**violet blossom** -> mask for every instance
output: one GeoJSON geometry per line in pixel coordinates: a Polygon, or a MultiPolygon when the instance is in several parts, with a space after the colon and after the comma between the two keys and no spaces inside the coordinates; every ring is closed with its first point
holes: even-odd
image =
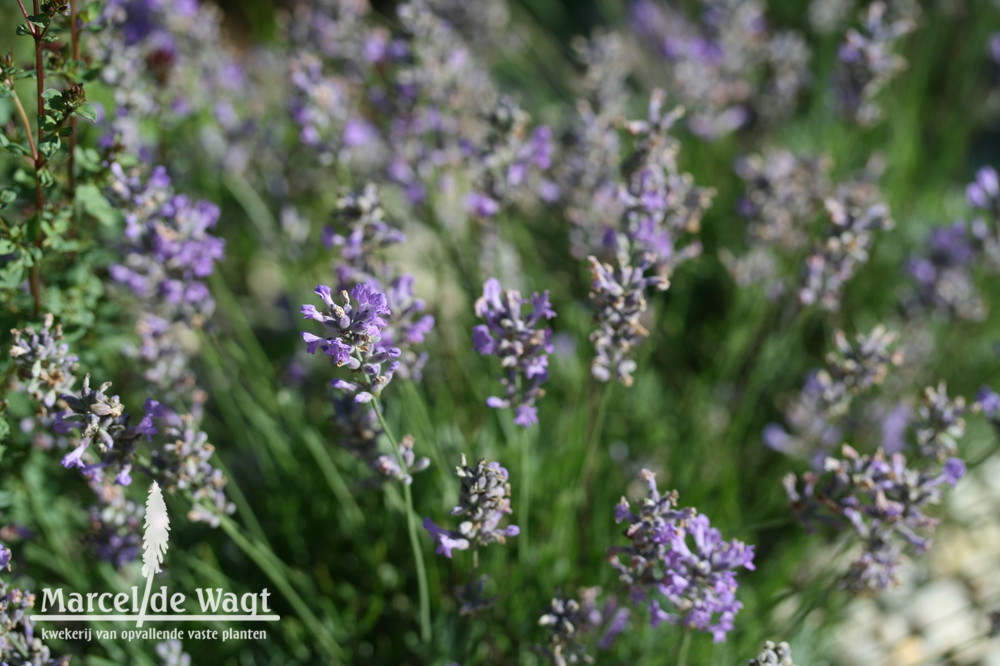
{"type": "Polygon", "coordinates": [[[543,321],[557,316],[549,302],[547,292],[533,294],[530,300],[522,298],[519,292],[512,290],[502,291],[498,280],[491,278],[484,283],[483,294],[475,303],[475,313],[486,322],[473,328],[472,337],[474,349],[482,355],[493,355],[499,357],[504,374],[500,380],[504,390],[504,397],[492,396],[487,399],[487,405],[494,408],[515,408],[515,424],[526,427],[538,422],[535,400],[544,395],[543,383],[548,379],[548,356],[552,351],[552,329],[539,327],[543,321]],[[522,308],[530,303],[530,313],[523,313],[522,308]]]}

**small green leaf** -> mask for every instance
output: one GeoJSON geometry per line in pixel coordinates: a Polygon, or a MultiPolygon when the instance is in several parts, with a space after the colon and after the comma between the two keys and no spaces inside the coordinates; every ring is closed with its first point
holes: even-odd
{"type": "Polygon", "coordinates": [[[38,173],[39,179],[44,187],[51,187],[54,183],[54,179],[50,171],[46,168],[42,168],[38,173]]]}
{"type": "Polygon", "coordinates": [[[17,194],[15,190],[7,188],[0,190],[0,208],[4,208],[15,201],[17,198],[17,194]]]}
{"type": "Polygon", "coordinates": [[[97,110],[91,103],[82,103],[74,112],[75,114],[96,124],[97,120],[97,110]]]}
{"type": "Polygon", "coordinates": [[[79,21],[83,24],[91,23],[99,17],[101,9],[101,3],[96,1],[88,4],[78,13],[79,21]]]}
{"type": "Polygon", "coordinates": [[[10,142],[9,141],[1,146],[5,150],[10,153],[18,155],[31,155],[30,150],[26,147],[18,143],[10,142]]]}
{"type": "Polygon", "coordinates": [[[58,151],[61,146],[61,140],[58,134],[49,134],[40,142],[39,147],[40,152],[47,157],[49,157],[58,151]]]}
{"type": "Polygon", "coordinates": [[[114,209],[97,186],[92,184],[82,184],[76,188],[76,197],[83,211],[95,219],[103,226],[112,226],[117,223],[118,217],[114,209]]]}

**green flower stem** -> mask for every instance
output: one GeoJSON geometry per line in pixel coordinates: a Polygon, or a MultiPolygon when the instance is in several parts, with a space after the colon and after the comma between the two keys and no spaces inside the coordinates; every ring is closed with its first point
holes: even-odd
{"type": "Polygon", "coordinates": [[[518,555],[519,563],[523,566],[528,564],[529,554],[529,526],[531,514],[530,508],[531,496],[531,448],[530,438],[526,428],[517,427],[520,431],[517,435],[520,452],[521,469],[520,474],[519,511],[521,516],[519,520],[520,530],[518,537],[518,555]]]}
{"type": "MultiPolygon", "coordinates": [[[[404,500],[408,532],[417,572],[419,593],[419,613],[421,638],[424,643],[429,643],[431,638],[430,607],[426,568],[416,529],[416,516],[413,503],[411,488],[409,483],[403,483],[404,500]]],[[[400,450],[399,445],[385,419],[377,398],[373,398],[371,403],[381,426],[392,447],[401,469],[407,469],[400,450]]]]}
{"type": "Polygon", "coordinates": [[[322,649],[331,659],[333,663],[341,663],[343,651],[329,631],[312,612],[309,607],[294,588],[284,572],[285,565],[268,549],[262,547],[244,535],[242,530],[229,516],[219,515],[220,525],[226,533],[247,556],[269,577],[295,610],[297,616],[309,627],[322,649]]]}
{"type": "Polygon", "coordinates": [[[685,666],[690,645],[691,637],[691,629],[686,628],[681,642],[677,660],[676,662],[677,666],[685,666]]]}
{"type": "Polygon", "coordinates": [[[600,439],[603,431],[609,405],[613,388],[613,384],[609,382],[603,386],[602,394],[595,419],[589,433],[587,441],[585,459],[576,496],[574,511],[578,510],[581,502],[587,492],[597,459],[597,453],[600,448],[600,439]]]}

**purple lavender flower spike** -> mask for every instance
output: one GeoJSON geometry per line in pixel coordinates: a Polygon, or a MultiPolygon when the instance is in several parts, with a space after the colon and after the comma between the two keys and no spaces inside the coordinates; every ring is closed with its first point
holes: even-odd
{"type": "Polygon", "coordinates": [[[602,603],[598,603],[598,598],[601,594],[601,588],[594,587],[581,589],[577,599],[558,596],[552,599],[546,611],[539,617],[538,624],[548,634],[546,643],[534,648],[553,664],[595,663],[590,651],[591,644],[596,643],[596,648],[601,651],[609,649],[617,636],[623,632],[629,618],[628,608],[619,606],[615,597],[609,597],[602,603]]]}
{"type": "Polygon", "coordinates": [[[902,364],[902,354],[894,348],[899,335],[879,324],[870,332],[856,335],[852,341],[841,331],[834,332],[834,349],[826,355],[824,367],[810,372],[801,391],[789,401],[784,411],[788,430],[773,423],[764,430],[764,441],[770,447],[796,457],[811,457],[819,463],[831,449],[842,442],[844,423],[857,397],[868,393],[883,382],[890,368],[902,364]]]}
{"type": "Polygon", "coordinates": [[[687,523],[686,529],[676,535],[667,556],[668,576],[659,589],[681,613],[676,623],[712,633],[715,642],[723,642],[728,631],[732,629],[735,615],[743,605],[734,598],[737,585],[735,574],[737,568],[753,569],[754,548],[738,541],[724,542],[719,531],[710,527],[707,516],[697,515],[687,523]],[[688,536],[693,540],[694,549],[688,547],[688,536]]]}
{"type": "Polygon", "coordinates": [[[737,586],[735,572],[737,568],[753,569],[753,548],[735,540],[724,543],[718,530],[711,528],[708,519],[690,508],[677,509],[677,492],[661,495],[656,486],[655,473],[644,469],[639,476],[648,486],[648,496],[642,499],[636,513],[624,497],[615,509],[615,521],[629,524],[624,534],[631,542],[630,546],[608,548],[608,560],[619,574],[620,580],[630,587],[634,602],[648,609],[653,627],[662,622],[683,625],[712,633],[716,642],[722,641],[733,625],[733,617],[743,605],[734,597],[737,586]],[[665,610],[660,601],[670,602],[665,610]],[[693,540],[693,549],[688,543],[688,536],[693,540]]]}
{"type": "Polygon", "coordinates": [[[975,179],[966,189],[967,199],[974,208],[995,212],[1000,206],[1000,180],[995,169],[989,166],[978,169],[975,179]]]}
{"type": "Polygon", "coordinates": [[[320,284],[314,291],[325,304],[322,312],[310,304],[303,305],[301,311],[303,318],[318,321],[327,329],[327,337],[317,336],[307,331],[301,332],[309,353],[323,352],[339,367],[347,367],[358,379],[357,384],[339,380],[334,387],[356,393],[356,401],[367,401],[379,394],[388,383],[399,364],[395,359],[401,355],[400,348],[384,346],[381,342],[381,332],[387,325],[386,317],[390,315],[386,295],[368,283],[358,283],[350,292],[342,291],[340,295],[341,304],[336,303],[328,286],[320,284]],[[386,369],[381,366],[388,362],[386,369]]]}
{"type": "Polygon", "coordinates": [[[917,26],[911,17],[889,17],[885,2],[877,1],[868,6],[862,22],[861,30],[853,29],[848,30],[838,52],[838,70],[836,74],[836,89],[839,110],[862,126],[872,125],[882,118],[882,110],[876,99],[880,91],[900,72],[906,67],[906,61],[893,50],[898,40],[917,26]]]}
{"type": "Polygon", "coordinates": [[[986,308],[976,289],[972,272],[973,261],[979,253],[975,238],[964,222],[958,221],[950,226],[933,229],[928,236],[924,250],[921,254],[911,257],[906,264],[907,270],[914,284],[914,288],[904,303],[911,317],[932,313],[941,313],[947,316],[976,321],[984,318],[986,308]]]}
{"type": "Polygon", "coordinates": [[[957,442],[965,434],[965,421],[963,417],[966,411],[966,403],[964,397],[948,398],[946,383],[942,382],[935,386],[925,387],[922,403],[918,410],[916,421],[914,425],[918,447],[922,456],[942,461],[957,452],[957,442]]]}
{"type": "Polygon", "coordinates": [[[975,219],[972,228],[972,234],[988,261],[989,268],[995,273],[1000,269],[1000,180],[995,169],[988,166],[978,170],[974,182],[967,187],[967,199],[971,206],[981,212],[985,216],[975,219]]]}
{"type": "Polygon", "coordinates": [[[977,395],[976,403],[983,414],[988,420],[996,426],[1000,428],[1000,395],[989,387],[983,386],[977,395]]]}
{"type": "Polygon", "coordinates": [[[21,389],[37,403],[44,416],[48,419],[48,412],[54,408],[60,396],[70,391],[76,379],[74,373],[77,367],[78,356],[70,353],[69,345],[62,341],[62,330],[60,325],[54,325],[54,317],[50,314],[46,314],[42,328],[36,331],[33,327],[12,331],[13,341],[9,351],[16,369],[16,377],[21,389]]]}
{"type": "Polygon", "coordinates": [[[459,502],[449,513],[454,516],[462,516],[463,520],[456,531],[438,527],[431,518],[424,518],[423,525],[437,545],[436,552],[450,558],[452,551],[486,546],[492,543],[505,543],[507,538],[517,536],[520,531],[516,525],[500,526],[500,522],[512,511],[510,505],[510,488],[508,471],[498,463],[480,460],[475,467],[469,466],[463,454],[461,466],[456,468],[456,475],[461,479],[462,485],[459,502]]]}
{"type": "Polygon", "coordinates": [[[1,542],[0,545],[0,570],[7,569],[5,570],[10,570],[10,563],[12,558],[12,554],[10,550],[5,547],[1,542]]]}
{"type": "Polygon", "coordinates": [[[925,514],[926,507],[941,502],[944,486],[954,486],[966,471],[964,463],[956,458],[946,459],[941,465],[931,458],[923,471],[910,467],[903,452],[888,457],[880,450],[873,455],[862,455],[845,443],[841,458],[827,457],[822,472],[805,472],[799,480],[793,473],[785,477],[784,484],[793,509],[808,530],[825,524],[839,530],[851,529],[861,543],[862,551],[852,564],[843,581],[846,588],[860,592],[883,589],[897,584],[897,569],[906,545],[919,555],[930,546],[930,535],[939,521],[925,514]]]}
{"type": "Polygon", "coordinates": [[[649,287],[661,290],[666,289],[666,283],[657,276],[649,277],[645,275],[647,261],[635,266],[620,263],[616,266],[602,262],[591,255],[590,260],[592,278],[590,299],[596,310],[594,317],[596,327],[589,337],[595,348],[595,357],[591,368],[592,374],[597,380],[605,382],[614,379],[626,386],[632,385],[636,364],[632,357],[633,349],[650,334],[641,321],[647,309],[646,292],[649,287]]]}
{"type": "Polygon", "coordinates": [[[535,401],[545,393],[542,384],[548,379],[548,356],[552,351],[552,329],[539,327],[543,322],[556,316],[550,305],[547,292],[535,293],[530,300],[523,299],[518,292],[513,290],[503,291],[498,280],[491,278],[484,284],[482,296],[475,303],[475,313],[486,322],[473,328],[472,335],[473,347],[482,355],[494,355],[499,357],[505,374],[500,380],[504,390],[504,397],[490,396],[486,405],[495,408],[515,407],[515,424],[526,427],[538,422],[535,401]],[[523,314],[522,308],[530,302],[531,313],[523,314]]]}
{"type": "MultiPolygon", "coordinates": [[[[369,182],[361,191],[347,193],[338,199],[333,213],[334,225],[323,236],[330,247],[339,247],[342,261],[336,265],[339,289],[346,290],[356,283],[365,282],[378,291],[384,291],[389,312],[385,316],[387,323],[381,329],[381,343],[383,347],[400,349],[398,371],[404,379],[419,379],[428,355],[415,349],[434,327],[434,317],[425,312],[426,303],[414,294],[414,277],[408,274],[398,275],[382,255],[384,250],[405,240],[403,232],[387,218],[387,214],[382,206],[378,188],[369,182]]],[[[313,348],[319,343],[311,337],[307,340],[313,348]]],[[[317,317],[310,310],[310,318],[317,317]]]]}
{"type": "Polygon", "coordinates": [[[839,309],[841,296],[844,287],[862,265],[868,261],[875,237],[873,232],[892,229],[894,225],[888,205],[875,199],[876,194],[870,184],[862,181],[848,184],[839,188],[835,196],[826,199],[825,204],[830,223],[825,232],[825,238],[815,246],[807,261],[799,293],[799,302],[804,305],[820,304],[826,310],[835,311],[839,309]]]}
{"type": "MultiPolygon", "coordinates": [[[[53,657],[49,647],[43,643],[35,629],[32,612],[36,599],[34,593],[18,588],[12,588],[5,580],[0,580],[0,658],[4,659],[3,664],[13,666],[27,665],[52,666],[70,666],[70,656],[57,658],[53,657]]],[[[4,549],[0,546],[0,557],[4,549]]]]}
{"type": "Polygon", "coordinates": [[[142,505],[127,499],[121,486],[103,484],[96,479],[91,482],[91,486],[97,495],[97,501],[89,509],[89,532],[87,538],[88,544],[98,559],[112,563],[117,569],[123,569],[139,557],[141,550],[141,533],[144,511],[142,505]]]}
{"type": "Polygon", "coordinates": [[[209,231],[218,223],[219,207],[205,201],[193,202],[185,196],[174,194],[164,170],[158,167],[144,185],[136,173],[127,173],[115,162],[110,169],[117,180],[112,187],[113,198],[126,214],[126,237],[129,242],[123,263],[113,265],[108,269],[113,279],[128,288],[145,301],[158,300],[161,307],[169,311],[168,320],[182,315],[196,325],[214,309],[214,302],[202,279],[212,273],[215,263],[224,257],[225,241],[212,235],[209,231]]]}

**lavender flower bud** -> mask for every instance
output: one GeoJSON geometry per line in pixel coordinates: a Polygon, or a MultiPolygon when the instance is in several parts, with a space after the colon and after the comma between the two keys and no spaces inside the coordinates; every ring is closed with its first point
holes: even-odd
{"type": "Polygon", "coordinates": [[[595,663],[590,653],[590,644],[596,642],[598,650],[606,650],[623,630],[629,615],[627,608],[619,607],[612,597],[600,607],[596,601],[602,590],[595,588],[582,588],[579,600],[556,597],[552,599],[547,610],[538,620],[538,624],[546,630],[548,639],[544,645],[536,646],[535,650],[548,659],[553,666],[564,666],[568,664],[595,663]]]}
{"type": "Polygon", "coordinates": [[[69,666],[70,657],[53,658],[49,649],[36,634],[35,628],[30,616],[35,603],[35,596],[29,592],[8,586],[4,581],[0,580],[0,663],[16,666],[69,666]]]}
{"type": "Polygon", "coordinates": [[[143,506],[126,498],[122,486],[103,484],[95,480],[91,482],[91,486],[97,494],[98,500],[89,510],[89,532],[87,540],[98,559],[112,563],[116,568],[121,569],[138,558],[141,550],[141,530],[143,522],[144,510],[143,506]]]}
{"type": "Polygon", "coordinates": [[[451,515],[464,517],[457,530],[447,530],[439,527],[429,518],[424,518],[423,525],[437,544],[436,552],[450,558],[453,550],[462,550],[484,546],[494,542],[504,544],[507,538],[517,536],[520,530],[515,524],[500,528],[499,524],[510,511],[510,487],[507,470],[498,463],[480,460],[474,468],[469,466],[463,453],[461,466],[456,468],[456,474],[462,481],[459,503],[450,511],[451,515]]]}
{"type": "Polygon", "coordinates": [[[487,400],[487,405],[494,408],[515,408],[515,424],[526,427],[538,422],[535,401],[545,393],[541,386],[548,378],[548,354],[552,352],[552,329],[539,327],[543,319],[548,320],[556,316],[548,300],[548,292],[535,293],[530,300],[532,311],[522,315],[522,307],[530,302],[514,290],[502,291],[498,280],[491,278],[484,284],[483,295],[475,302],[475,313],[487,323],[474,327],[472,334],[473,347],[482,355],[494,355],[499,357],[504,374],[500,381],[504,389],[504,397],[491,396],[487,400]]]}
{"type": "Polygon", "coordinates": [[[915,426],[917,442],[921,455],[941,461],[957,452],[957,440],[963,436],[965,431],[965,422],[963,416],[966,410],[965,397],[959,396],[954,399],[949,399],[945,382],[940,382],[937,387],[930,386],[925,388],[923,402],[917,413],[918,418],[915,426]]]}
{"type": "Polygon", "coordinates": [[[107,396],[105,392],[112,384],[108,381],[95,390],[90,387],[90,376],[86,375],[80,392],[73,394],[63,394],[63,399],[68,407],[68,411],[57,414],[53,427],[58,434],[66,434],[74,430],[79,431],[79,437],[75,449],[62,458],[62,465],[67,468],[80,467],[86,474],[110,466],[116,466],[120,469],[117,481],[124,486],[130,483],[131,458],[140,436],[144,435],[148,438],[157,432],[151,421],[160,408],[159,404],[151,400],[146,403],[146,414],[142,422],[136,427],[129,427],[129,418],[118,396],[107,396]],[[101,461],[89,465],[84,463],[83,455],[95,441],[101,461]]]}
{"type": "Polygon", "coordinates": [[[690,174],[680,173],[676,163],[680,143],[668,134],[681,113],[680,109],[664,111],[665,93],[656,89],[651,96],[646,120],[631,121],[625,125],[628,132],[636,137],[635,149],[622,166],[623,183],[620,187],[618,196],[624,210],[618,234],[609,236],[619,253],[626,253],[635,260],[639,257],[649,261],[663,280],[668,281],[673,271],[683,262],[701,253],[701,244],[693,240],[682,246],[682,241],[699,231],[701,219],[715,194],[713,189],[696,187],[690,174]]]}
{"type": "Polygon", "coordinates": [[[848,413],[855,398],[866,393],[884,381],[890,367],[902,363],[902,354],[894,349],[898,334],[879,324],[869,334],[858,334],[852,343],[841,330],[834,333],[835,350],[827,354],[825,367],[811,372],[802,390],[790,403],[784,412],[789,432],[774,423],[765,428],[764,439],[769,447],[798,457],[813,456],[818,452],[823,454],[835,445],[841,443],[841,421],[848,413]]]}
{"type": "Polygon", "coordinates": [[[835,413],[846,411],[845,401],[850,397],[866,393],[884,381],[890,366],[899,366],[903,359],[902,353],[893,349],[898,338],[898,334],[879,324],[869,334],[858,334],[853,345],[842,331],[835,331],[834,336],[835,350],[826,355],[827,371],[818,372],[817,380],[823,388],[823,400],[830,406],[829,411],[835,413]]]}
{"type": "Polygon", "coordinates": [[[771,641],[766,641],[761,651],[756,658],[749,660],[748,666],[795,666],[792,658],[790,646],[787,642],[781,642],[776,644],[771,641]]]}
{"type": "Polygon", "coordinates": [[[661,290],[666,289],[666,284],[661,277],[646,277],[645,271],[648,264],[640,263],[637,267],[619,261],[614,267],[591,256],[590,261],[592,277],[590,299],[595,309],[594,319],[596,327],[589,337],[595,348],[595,357],[591,368],[592,374],[597,380],[605,382],[614,379],[627,387],[632,384],[636,364],[632,357],[633,350],[650,334],[641,321],[647,308],[646,291],[651,287],[661,290]]]}
{"type": "Polygon", "coordinates": [[[375,460],[374,469],[382,476],[395,479],[407,484],[412,483],[412,473],[416,473],[427,469],[430,464],[429,458],[423,457],[417,460],[414,453],[415,439],[410,435],[404,435],[399,442],[399,456],[401,461],[387,455],[381,455],[375,460]]]}
{"type": "Polygon", "coordinates": [[[13,342],[9,352],[14,362],[21,390],[29,395],[38,405],[40,412],[44,415],[55,406],[58,399],[62,394],[70,391],[75,380],[74,372],[77,367],[78,357],[70,353],[68,344],[62,342],[62,332],[61,325],[53,326],[53,315],[46,314],[42,328],[37,331],[31,327],[27,327],[23,330],[12,330],[13,342]]]}
{"type": "Polygon", "coordinates": [[[218,527],[221,515],[228,515],[235,512],[235,505],[227,499],[224,490],[227,480],[222,471],[214,467],[210,461],[215,449],[204,432],[199,429],[199,424],[193,414],[178,414],[166,410],[161,416],[164,437],[166,442],[161,449],[153,452],[152,465],[164,488],[170,492],[182,491],[193,503],[188,515],[189,520],[206,523],[213,527],[218,527]]]}
{"type": "Polygon", "coordinates": [[[819,214],[824,197],[831,188],[829,177],[831,162],[827,156],[799,155],[787,150],[771,148],[762,153],[741,157],[735,164],[736,173],[745,182],[745,192],[738,211],[748,219],[748,239],[752,246],[771,247],[783,253],[795,253],[808,247],[809,223],[819,214]]]}
{"type": "Polygon", "coordinates": [[[406,239],[403,232],[386,221],[386,213],[382,205],[377,186],[373,183],[367,183],[361,192],[350,192],[338,198],[333,212],[334,226],[329,228],[324,237],[324,244],[330,247],[338,247],[345,262],[355,270],[376,279],[383,275],[382,267],[375,265],[374,260],[378,253],[385,248],[402,242],[406,239]]]}
{"type": "Polygon", "coordinates": [[[816,246],[807,261],[802,286],[799,291],[799,301],[806,306],[817,302],[827,310],[837,310],[840,306],[840,298],[844,286],[868,259],[874,240],[874,231],[891,229],[894,223],[890,216],[889,208],[885,203],[872,200],[872,193],[866,183],[855,183],[839,189],[837,195],[826,200],[825,204],[831,225],[827,228],[824,241],[816,246]]]}

